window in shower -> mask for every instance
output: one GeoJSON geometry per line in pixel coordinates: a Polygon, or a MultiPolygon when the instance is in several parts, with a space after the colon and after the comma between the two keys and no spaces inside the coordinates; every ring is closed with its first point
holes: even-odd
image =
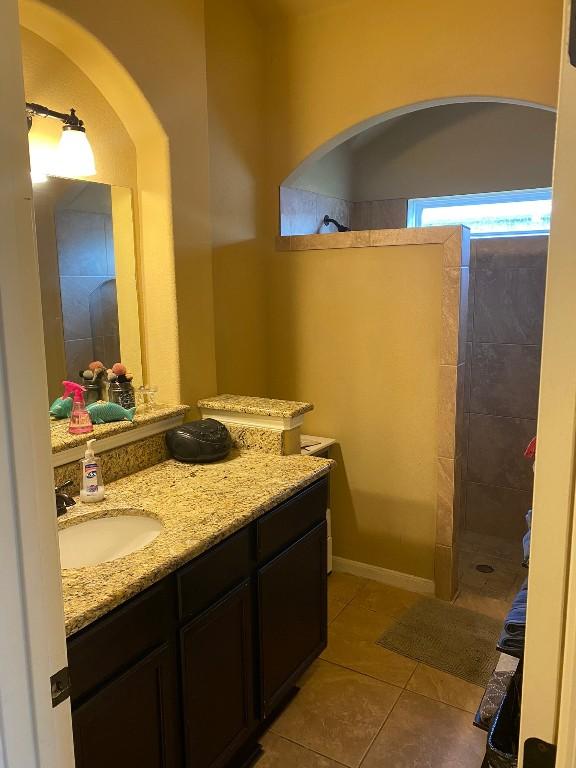
{"type": "Polygon", "coordinates": [[[508,236],[548,235],[550,227],[551,203],[551,188],[545,188],[523,190],[414,199],[408,201],[407,227],[463,225],[469,227],[473,238],[508,236]]]}

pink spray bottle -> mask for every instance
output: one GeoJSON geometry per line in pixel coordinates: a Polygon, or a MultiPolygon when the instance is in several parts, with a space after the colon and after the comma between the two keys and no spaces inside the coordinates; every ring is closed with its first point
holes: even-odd
{"type": "Polygon", "coordinates": [[[69,434],[83,434],[93,432],[93,426],[84,402],[83,393],[87,389],[83,386],[70,381],[64,381],[63,385],[67,394],[73,394],[73,403],[69,426],[69,434]]]}

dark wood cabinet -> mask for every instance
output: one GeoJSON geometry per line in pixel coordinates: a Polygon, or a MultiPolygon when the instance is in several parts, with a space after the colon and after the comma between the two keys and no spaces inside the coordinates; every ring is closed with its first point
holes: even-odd
{"type": "Polygon", "coordinates": [[[73,726],[76,763],[78,768],[154,768],[176,768],[181,765],[178,702],[174,658],[168,646],[162,646],[98,692],[73,712],[73,726]]]}
{"type": "Polygon", "coordinates": [[[225,598],[181,630],[181,650],[183,713],[187,760],[186,764],[194,768],[215,768],[226,765],[228,760],[248,738],[255,721],[253,687],[254,666],[253,661],[251,584],[248,580],[225,598]]]}
{"type": "Polygon", "coordinates": [[[286,695],[302,672],[326,646],[327,633],[326,564],[326,523],[323,522],[257,572],[258,591],[260,660],[261,668],[260,682],[261,706],[265,716],[270,715],[286,695]]]}
{"type": "Polygon", "coordinates": [[[298,677],[326,645],[326,510],[327,478],[307,488],[68,640],[68,659],[72,688],[72,713],[77,768],[223,768],[252,752],[268,717],[289,694],[298,677]]]}

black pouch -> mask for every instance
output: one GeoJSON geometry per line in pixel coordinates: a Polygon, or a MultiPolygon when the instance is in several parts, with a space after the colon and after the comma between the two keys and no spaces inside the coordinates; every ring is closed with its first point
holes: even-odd
{"type": "Polygon", "coordinates": [[[225,425],[213,419],[209,418],[194,421],[172,429],[166,433],[166,443],[172,457],[178,461],[188,463],[204,463],[216,461],[225,458],[233,447],[231,437],[225,425]]]}

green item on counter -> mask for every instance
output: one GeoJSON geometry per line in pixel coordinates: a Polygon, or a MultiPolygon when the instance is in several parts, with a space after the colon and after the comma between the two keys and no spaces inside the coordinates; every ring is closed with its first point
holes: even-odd
{"type": "Polygon", "coordinates": [[[127,409],[116,403],[99,401],[87,406],[87,409],[93,424],[102,424],[124,420],[133,421],[136,409],[135,407],[127,409]]]}
{"type": "Polygon", "coordinates": [[[72,410],[73,401],[71,397],[59,397],[51,405],[49,412],[52,417],[56,419],[62,419],[69,418],[72,410]]]}

